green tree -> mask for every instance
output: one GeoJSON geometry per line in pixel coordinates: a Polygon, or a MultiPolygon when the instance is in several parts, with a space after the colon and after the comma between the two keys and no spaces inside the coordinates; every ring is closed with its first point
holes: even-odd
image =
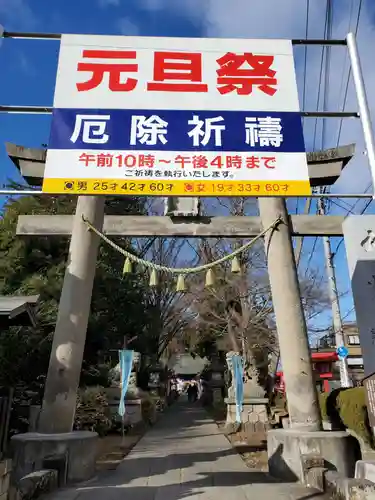
{"type": "MultiPolygon", "coordinates": [[[[0,295],[22,295],[41,294],[38,309],[38,324],[36,328],[14,328],[0,332],[0,383],[21,383],[30,384],[47,371],[50,351],[63,279],[69,242],[68,238],[58,237],[43,237],[21,238],[16,236],[17,217],[22,214],[73,214],[77,198],[66,196],[29,196],[8,200],[3,209],[0,221],[0,295]]],[[[148,337],[153,331],[153,324],[157,311],[149,306],[148,294],[150,293],[142,275],[122,276],[123,256],[106,245],[100,245],[85,352],[83,377],[101,361],[101,356],[110,350],[121,346],[124,336],[132,337],[136,335],[148,337]]],[[[143,214],[144,209],[143,199],[126,197],[106,199],[106,214],[119,215],[143,214]]],[[[132,251],[131,242],[125,238],[117,238],[116,243],[132,251]]]]}

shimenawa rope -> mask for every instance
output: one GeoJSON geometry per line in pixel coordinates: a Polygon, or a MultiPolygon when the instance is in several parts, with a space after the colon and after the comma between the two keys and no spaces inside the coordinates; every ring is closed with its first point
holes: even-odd
{"type": "Polygon", "coordinates": [[[146,268],[156,271],[180,275],[186,275],[206,271],[214,267],[234,258],[252,246],[269,231],[276,228],[281,221],[281,218],[278,218],[258,235],[251,240],[229,254],[221,258],[209,263],[193,268],[172,268],[167,266],[159,265],[141,258],[129,252],[118,245],[111,240],[91,224],[92,223],[82,215],[82,219],[88,227],[91,230],[95,233],[105,242],[123,255],[132,262],[139,264],[146,268]]]}

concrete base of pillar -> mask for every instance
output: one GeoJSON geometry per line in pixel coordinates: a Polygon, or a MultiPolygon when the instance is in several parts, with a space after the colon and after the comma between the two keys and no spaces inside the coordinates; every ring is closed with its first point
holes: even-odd
{"type": "Polygon", "coordinates": [[[314,462],[314,458],[323,462],[323,467],[329,470],[335,470],[345,477],[354,477],[356,461],[361,457],[359,443],[354,437],[344,431],[326,431],[310,432],[302,430],[285,429],[268,430],[267,439],[269,472],[272,476],[289,481],[299,481],[305,484],[306,472],[306,463],[314,462]]]}
{"type": "MultiPolygon", "coordinates": [[[[247,433],[264,433],[269,429],[267,408],[268,398],[250,398],[244,397],[241,415],[241,422],[243,430],[247,433]]],[[[226,398],[225,402],[227,405],[227,414],[226,425],[230,426],[236,423],[236,402],[231,398],[226,398]]]]}
{"type": "Polygon", "coordinates": [[[35,471],[46,469],[56,469],[58,472],[58,478],[59,486],[80,481],[84,481],[92,478],[95,474],[95,464],[97,456],[97,450],[98,436],[96,432],[82,431],[75,431],[70,433],[52,434],[30,433],[20,434],[13,436],[11,440],[11,446],[13,463],[12,480],[13,484],[17,485],[22,477],[35,471]]]}
{"type": "Polygon", "coordinates": [[[375,461],[373,460],[359,460],[356,465],[355,476],[356,479],[366,479],[374,483],[375,483],[375,461]]]}

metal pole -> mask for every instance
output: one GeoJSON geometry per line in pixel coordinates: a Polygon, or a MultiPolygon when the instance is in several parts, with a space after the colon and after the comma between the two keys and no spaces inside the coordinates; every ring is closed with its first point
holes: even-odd
{"type": "Polygon", "coordinates": [[[299,429],[307,431],[316,431],[321,430],[322,425],[317,392],[313,374],[306,323],[300,293],[298,278],[291,237],[288,213],[286,207],[285,198],[259,198],[259,208],[263,226],[266,227],[279,216],[283,220],[274,231],[267,233],[264,239],[268,265],[268,270],[277,330],[282,367],[284,375],[291,429],[299,429]]]}
{"type": "Polygon", "coordinates": [[[362,70],[355,36],[352,32],[347,35],[347,43],[349,55],[358,104],[360,117],[362,125],[365,143],[372,179],[373,184],[375,187],[375,143],[370,113],[366,93],[362,70]]]}
{"type": "MultiPolygon", "coordinates": [[[[344,343],[343,328],[340,307],[336,280],[335,269],[333,262],[333,257],[331,249],[330,238],[327,236],[323,236],[323,243],[327,274],[328,279],[329,295],[332,311],[332,318],[335,337],[335,344],[336,348],[343,347],[344,343]]],[[[345,358],[339,358],[340,383],[341,387],[351,387],[352,385],[351,380],[349,375],[347,359],[345,358]]],[[[318,201],[319,214],[323,216],[325,215],[325,208],[323,198],[318,201]]]]}
{"type": "MultiPolygon", "coordinates": [[[[30,106],[8,105],[0,105],[0,113],[15,114],[53,114],[53,106],[30,106]]],[[[360,118],[359,112],[348,112],[314,111],[302,111],[299,113],[301,117],[312,118],[360,118]]]]}
{"type": "MultiPolygon", "coordinates": [[[[48,39],[53,40],[59,40],[63,34],[55,33],[46,33],[24,32],[15,32],[5,31],[1,34],[0,32],[0,37],[6,38],[21,39],[31,39],[44,40],[48,39]]],[[[339,46],[343,46],[347,45],[347,40],[345,39],[292,39],[292,45],[324,45],[339,46]]]]}

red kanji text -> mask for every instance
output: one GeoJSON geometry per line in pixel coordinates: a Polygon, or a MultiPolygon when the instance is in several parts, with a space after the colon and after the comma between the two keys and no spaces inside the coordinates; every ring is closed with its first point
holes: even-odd
{"type": "Polygon", "coordinates": [[[191,158],[189,157],[184,156],[180,155],[177,155],[174,160],[175,164],[182,168],[185,168],[186,165],[191,164],[191,158]]]}
{"type": "Polygon", "coordinates": [[[227,94],[231,92],[237,92],[238,95],[248,95],[252,93],[254,86],[269,96],[273,96],[278,89],[274,87],[277,85],[276,72],[271,67],[274,61],[274,56],[270,55],[258,55],[250,53],[238,54],[229,52],[217,60],[220,67],[217,71],[217,82],[219,94],[227,94]],[[249,68],[242,68],[246,63],[249,68]]]}
{"type": "Polygon", "coordinates": [[[98,167],[112,167],[113,165],[113,155],[111,154],[109,154],[99,153],[96,158],[98,167]]]}
{"type": "Polygon", "coordinates": [[[193,156],[193,167],[196,168],[208,168],[208,160],[206,156],[202,155],[195,155],[197,156],[193,156]]]}
{"type": "Polygon", "coordinates": [[[155,163],[155,156],[150,154],[145,155],[141,154],[140,156],[139,154],[139,167],[146,167],[150,168],[154,167],[155,163]]]}
{"type": "Polygon", "coordinates": [[[90,165],[92,163],[96,162],[96,155],[92,154],[82,153],[79,157],[79,161],[85,164],[86,167],[90,165]]]}
{"type": "MultiPolygon", "coordinates": [[[[128,92],[134,90],[137,84],[137,79],[129,77],[123,81],[123,73],[136,73],[138,70],[138,65],[133,62],[121,62],[117,63],[103,62],[103,63],[95,61],[87,62],[78,62],[77,68],[78,72],[92,72],[91,79],[76,84],[77,90],[81,92],[89,91],[99,86],[102,82],[105,74],[109,73],[109,90],[116,92],[128,92]]],[[[99,59],[136,60],[136,51],[93,50],[83,50],[82,58],[87,59],[99,59]]]]}
{"type": "Polygon", "coordinates": [[[242,157],[238,155],[234,155],[236,156],[227,156],[226,159],[226,167],[229,168],[233,168],[240,169],[242,165],[242,157]]]}
{"type": "Polygon", "coordinates": [[[162,52],[156,51],[154,57],[154,73],[153,77],[154,81],[147,84],[147,90],[152,91],[183,92],[208,92],[208,85],[202,82],[202,54],[198,53],[172,52],[162,52]]]}

